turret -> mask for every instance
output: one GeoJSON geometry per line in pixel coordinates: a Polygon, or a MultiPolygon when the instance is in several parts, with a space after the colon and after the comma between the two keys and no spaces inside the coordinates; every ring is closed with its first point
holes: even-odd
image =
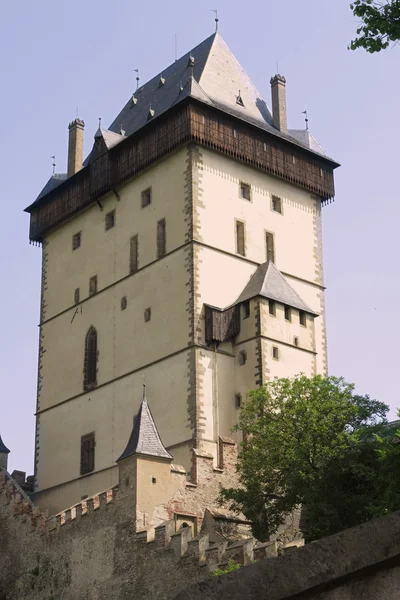
{"type": "Polygon", "coordinates": [[[5,445],[2,440],[1,435],[0,436],[0,468],[7,470],[8,462],[8,455],[10,451],[5,445]]]}

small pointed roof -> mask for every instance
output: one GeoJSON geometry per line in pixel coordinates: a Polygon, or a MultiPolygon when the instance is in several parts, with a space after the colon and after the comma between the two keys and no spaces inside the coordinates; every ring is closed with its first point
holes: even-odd
{"type": "Polygon", "coordinates": [[[308,307],[300,297],[297,292],[293,289],[285,278],[271,261],[267,261],[259,266],[253,274],[244,289],[235,303],[236,304],[249,300],[255,297],[260,296],[273,300],[288,306],[293,307],[318,317],[318,315],[308,307]]]}
{"type": "Polygon", "coordinates": [[[163,444],[146,399],[146,387],[144,384],[143,389],[143,397],[139,411],[135,419],[132,431],[127,445],[123,453],[117,460],[118,462],[128,457],[136,454],[150,456],[172,460],[173,457],[168,453],[163,444]]]}
{"type": "Polygon", "coordinates": [[[10,453],[10,450],[7,448],[2,440],[1,435],[0,436],[0,453],[10,453]]]}

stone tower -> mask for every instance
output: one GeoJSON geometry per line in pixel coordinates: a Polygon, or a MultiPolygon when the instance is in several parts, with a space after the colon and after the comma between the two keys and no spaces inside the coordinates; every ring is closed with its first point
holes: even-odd
{"type": "Polygon", "coordinates": [[[273,377],[327,372],[321,224],[321,207],[334,196],[333,170],[339,165],[324,153],[309,131],[287,129],[286,79],[278,74],[271,79],[273,114],[218,32],[135,91],[108,129],[98,128],[91,152],[82,163],[84,122],[70,123],[69,174],[54,174],[33,204],[26,209],[30,214],[30,240],[42,246],[42,287],[36,436],[35,487],[39,503],[51,513],[118,482],[116,460],[123,451],[139,406],[131,404],[144,380],[152,400],[153,414],[168,452],[187,469],[192,446],[218,457],[218,438],[228,435],[236,422],[239,405],[246,392],[273,377]]]}

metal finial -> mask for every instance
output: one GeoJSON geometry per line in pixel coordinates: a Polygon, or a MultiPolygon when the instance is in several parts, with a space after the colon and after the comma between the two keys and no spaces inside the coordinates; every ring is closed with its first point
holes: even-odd
{"type": "Polygon", "coordinates": [[[99,129],[101,129],[101,124],[102,118],[100,117],[98,118],[99,122],[99,126],[98,124],[99,129]]]}
{"type": "Polygon", "coordinates": [[[215,31],[218,32],[218,21],[219,23],[218,14],[218,9],[211,9],[209,10],[215,14],[215,19],[216,27],[215,31]]]}
{"type": "Polygon", "coordinates": [[[56,160],[56,156],[55,155],[50,157],[52,160],[53,158],[52,168],[53,166],[53,175],[55,174],[56,160]]]}
{"type": "Polygon", "coordinates": [[[136,80],[137,83],[136,90],[139,88],[139,79],[140,81],[139,72],[139,68],[135,69],[132,70],[137,73],[136,80]]]}
{"type": "Polygon", "coordinates": [[[175,63],[177,60],[177,56],[178,52],[177,45],[178,45],[177,38],[177,33],[175,33],[175,63]]]}
{"type": "Polygon", "coordinates": [[[307,131],[309,128],[309,124],[308,126],[309,121],[308,117],[307,110],[306,110],[301,113],[301,114],[305,114],[305,118],[306,128],[307,131]]]}

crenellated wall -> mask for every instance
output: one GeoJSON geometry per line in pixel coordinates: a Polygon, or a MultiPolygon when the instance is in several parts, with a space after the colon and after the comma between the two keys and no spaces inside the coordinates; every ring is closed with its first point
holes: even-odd
{"type": "Polygon", "coordinates": [[[125,600],[137,597],[154,600],[168,600],[189,585],[207,578],[217,567],[226,565],[230,557],[244,566],[263,557],[277,554],[278,543],[259,544],[251,537],[250,524],[242,517],[233,515],[218,505],[217,498],[221,485],[234,484],[237,447],[230,440],[221,440],[219,466],[215,466],[212,456],[193,450],[192,482],[188,481],[184,468],[164,462],[161,470],[159,461],[146,458],[142,470],[134,456],[119,463],[120,483],[115,486],[73,505],[50,518],[30,501],[15,481],[4,471],[0,471],[0,600],[41,600],[112,599],[125,600]],[[145,514],[146,530],[139,531],[145,514]],[[148,493],[149,485],[153,485],[153,495],[148,493]]]}

